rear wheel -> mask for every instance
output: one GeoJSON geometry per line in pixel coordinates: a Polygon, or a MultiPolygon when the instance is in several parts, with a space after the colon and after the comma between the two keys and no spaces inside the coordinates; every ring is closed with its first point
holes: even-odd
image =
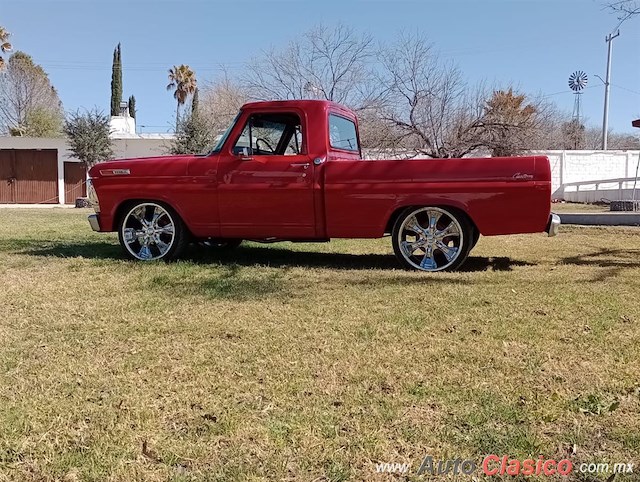
{"type": "Polygon", "coordinates": [[[431,206],[430,207],[410,208],[403,212],[394,225],[392,236],[392,241],[395,254],[399,261],[405,268],[431,272],[456,270],[464,263],[472,246],[473,240],[473,227],[464,214],[456,209],[431,206]]]}
{"type": "Polygon", "coordinates": [[[188,233],[182,221],[175,211],[168,206],[157,202],[137,202],[130,205],[121,219],[118,230],[120,243],[126,255],[134,260],[150,261],[163,259],[168,260],[177,257],[183,250],[188,240],[188,233]]]}

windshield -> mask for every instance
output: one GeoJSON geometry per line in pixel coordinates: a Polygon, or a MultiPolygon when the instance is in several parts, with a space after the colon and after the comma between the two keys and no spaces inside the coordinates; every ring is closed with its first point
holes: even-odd
{"type": "Polygon", "coordinates": [[[240,113],[238,113],[227,129],[225,131],[219,138],[215,146],[211,152],[211,153],[215,153],[219,152],[222,148],[228,137],[229,136],[232,129],[237,121],[239,116],[240,116],[240,113]]]}

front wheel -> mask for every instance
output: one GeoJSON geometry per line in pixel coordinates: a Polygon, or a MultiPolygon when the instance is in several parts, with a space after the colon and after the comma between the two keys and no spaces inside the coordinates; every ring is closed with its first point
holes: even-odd
{"type": "Polygon", "coordinates": [[[174,210],[163,204],[152,202],[138,202],[129,206],[120,222],[118,231],[120,243],[126,255],[132,259],[146,261],[161,260],[169,260],[178,256],[184,248],[188,239],[188,233],[182,221],[174,210]]]}
{"type": "Polygon", "coordinates": [[[464,263],[472,246],[473,240],[473,227],[464,214],[453,208],[431,207],[409,208],[403,212],[394,225],[392,236],[392,241],[395,254],[399,261],[405,268],[431,272],[456,270],[464,263]]]}

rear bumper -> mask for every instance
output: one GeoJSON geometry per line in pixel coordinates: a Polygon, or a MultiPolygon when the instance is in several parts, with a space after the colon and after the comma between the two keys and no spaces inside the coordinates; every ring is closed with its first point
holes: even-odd
{"type": "Polygon", "coordinates": [[[546,230],[549,236],[555,236],[558,234],[561,223],[561,219],[560,218],[557,214],[553,213],[551,213],[549,219],[546,230]]]}
{"type": "Polygon", "coordinates": [[[90,225],[93,230],[94,231],[98,232],[100,231],[100,227],[99,223],[98,216],[97,214],[93,214],[88,216],[88,220],[90,225]]]}

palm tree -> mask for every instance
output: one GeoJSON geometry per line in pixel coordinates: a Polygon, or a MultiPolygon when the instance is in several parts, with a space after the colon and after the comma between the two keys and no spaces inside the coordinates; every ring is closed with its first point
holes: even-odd
{"type": "Polygon", "coordinates": [[[169,71],[169,84],[166,86],[168,91],[174,90],[174,95],[173,95],[177,102],[176,119],[176,129],[179,122],[179,110],[181,105],[184,105],[189,95],[193,94],[197,88],[197,80],[194,71],[187,65],[183,64],[179,66],[173,66],[169,71]]]}
{"type": "MultiPolygon", "coordinates": [[[[10,51],[12,47],[8,40],[10,33],[4,29],[6,28],[0,26],[0,52],[4,53],[10,51]]],[[[0,70],[3,68],[5,63],[3,58],[0,55],[0,70]]]]}

